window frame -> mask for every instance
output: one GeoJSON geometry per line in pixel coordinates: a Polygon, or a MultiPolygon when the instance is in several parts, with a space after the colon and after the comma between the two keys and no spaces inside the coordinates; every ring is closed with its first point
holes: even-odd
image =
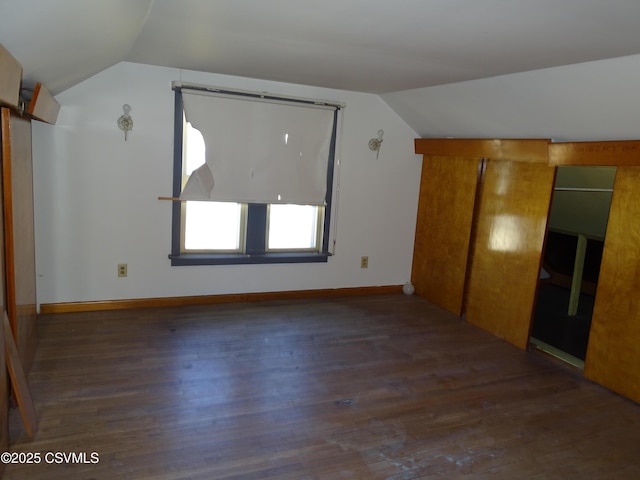
{"type": "MultiPolygon", "coordinates": [[[[252,264],[299,263],[326,263],[330,255],[329,248],[330,227],[332,206],[337,136],[338,132],[339,113],[343,106],[335,105],[334,117],[327,170],[326,201],[319,226],[319,244],[317,250],[285,250],[281,249],[267,250],[268,220],[268,204],[246,204],[246,223],[244,227],[244,252],[183,251],[184,239],[184,221],[185,201],[174,201],[172,208],[172,221],[171,252],[168,256],[173,266],[252,264]]],[[[184,133],[183,105],[181,87],[174,87],[174,117],[173,180],[172,188],[174,198],[179,197],[182,189],[182,172],[184,133]]],[[[279,98],[290,101],[299,101],[303,103],[314,103],[314,100],[302,100],[273,96],[274,100],[279,98]]]]}

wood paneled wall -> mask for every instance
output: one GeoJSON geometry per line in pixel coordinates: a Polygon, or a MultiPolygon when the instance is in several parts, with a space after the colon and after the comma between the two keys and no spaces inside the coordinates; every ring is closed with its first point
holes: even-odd
{"type": "Polygon", "coordinates": [[[536,295],[550,203],[556,169],[545,164],[493,160],[489,159],[483,181],[477,214],[473,256],[471,264],[465,312],[467,320],[523,349],[528,345],[532,314],[536,295]]]}
{"type": "MultiPolygon", "coordinates": [[[[0,209],[2,213],[0,239],[0,308],[7,329],[0,329],[0,451],[8,451],[8,410],[9,402],[8,375],[5,361],[6,335],[12,335],[14,342],[10,342],[12,380],[15,380],[15,372],[20,371],[28,375],[34,358],[37,340],[37,330],[34,216],[31,138],[31,117],[50,123],[55,123],[60,106],[41,83],[37,84],[28,107],[28,115],[23,115],[24,100],[21,96],[22,78],[22,65],[0,44],[0,161],[2,181],[0,187],[0,209]]],[[[25,398],[19,387],[14,392],[17,403],[21,406],[21,398],[25,398]]],[[[0,462],[0,477],[4,467],[0,462]]]]}
{"type": "Polygon", "coordinates": [[[468,321],[522,348],[527,347],[555,172],[548,162],[548,141],[543,139],[518,140],[450,139],[415,139],[416,153],[423,153],[423,172],[418,211],[412,280],[418,294],[456,314],[465,316],[468,321]]]}
{"type": "MultiPolygon", "coordinates": [[[[413,281],[418,295],[446,299],[446,292],[464,290],[461,312],[469,321],[522,348],[527,349],[556,165],[618,166],[584,372],[588,378],[635,401],[640,402],[640,272],[640,141],[580,142],[553,144],[545,140],[415,139],[416,153],[423,153],[423,169],[433,169],[432,157],[443,163],[460,157],[475,168],[479,157],[484,167],[477,190],[469,186],[465,166],[458,173],[448,172],[441,183],[423,174],[414,257],[413,281]],[[447,276],[447,261],[424,263],[431,253],[424,250],[447,252],[447,247],[439,244],[451,241],[458,253],[449,256],[453,268],[461,272],[458,261],[465,257],[468,264],[465,279],[455,275],[454,285],[438,291],[439,282],[447,276]],[[473,190],[477,201],[471,207],[468,202],[454,206],[443,214],[428,211],[442,207],[432,199],[447,196],[450,189],[473,190]],[[470,228],[455,230],[452,219],[467,218],[474,211],[468,253],[460,253],[470,228]],[[438,229],[458,238],[436,237],[438,229]],[[438,189],[447,189],[444,193],[432,192],[438,189]]],[[[457,302],[452,309],[446,301],[433,302],[457,313],[457,302]]]]}
{"type": "Polygon", "coordinates": [[[24,371],[28,374],[33,360],[37,340],[36,323],[37,319],[36,304],[34,219],[31,143],[31,123],[28,118],[20,116],[6,108],[2,108],[1,116],[2,144],[2,162],[4,231],[6,283],[6,308],[24,371]]]}
{"type": "MultiPolygon", "coordinates": [[[[8,451],[9,447],[8,416],[9,400],[8,375],[5,360],[5,352],[4,329],[0,329],[0,451],[8,451]]],[[[5,268],[4,255],[0,254],[0,314],[4,315],[6,310],[5,289],[5,268]]],[[[2,232],[0,232],[0,252],[4,252],[4,225],[0,218],[0,226],[2,226],[2,232]]],[[[0,213],[3,212],[2,182],[0,182],[0,213]]],[[[4,144],[3,143],[4,130],[0,127],[0,145],[4,144]]],[[[3,158],[3,149],[0,147],[0,166],[3,158]]],[[[0,465],[0,478],[2,475],[4,465],[0,465]]]]}
{"type": "Polygon", "coordinates": [[[616,175],[607,231],[592,320],[585,366],[585,376],[598,383],[614,391],[640,402],[640,167],[618,167],[616,175]]]}
{"type": "Polygon", "coordinates": [[[417,294],[449,311],[458,315],[462,314],[462,307],[465,281],[478,174],[479,160],[462,157],[429,156],[424,159],[423,164],[417,220],[412,274],[412,280],[417,294]]]}

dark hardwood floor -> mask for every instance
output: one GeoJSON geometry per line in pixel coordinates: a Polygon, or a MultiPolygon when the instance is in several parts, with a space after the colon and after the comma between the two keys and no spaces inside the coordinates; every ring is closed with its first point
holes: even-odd
{"type": "Polygon", "coordinates": [[[44,460],[38,465],[6,465],[5,479],[145,479],[149,480],[274,479],[450,479],[454,478],[531,479],[640,479],[640,406],[583,379],[579,374],[536,353],[522,351],[413,296],[387,295],[190,307],[47,315],[39,317],[40,340],[29,381],[41,425],[35,441],[28,441],[20,431],[19,418],[12,412],[12,452],[39,452],[44,460]],[[86,452],[89,463],[98,454],[99,463],[46,464],[46,452],[86,452]]]}

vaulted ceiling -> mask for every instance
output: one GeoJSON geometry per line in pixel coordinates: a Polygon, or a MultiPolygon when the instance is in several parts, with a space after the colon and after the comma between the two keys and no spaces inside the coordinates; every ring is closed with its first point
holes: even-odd
{"type": "Polygon", "coordinates": [[[640,19],[640,0],[399,0],[395,1],[351,0],[0,0],[0,42],[23,64],[25,85],[42,82],[55,94],[121,61],[125,61],[373,93],[398,91],[640,53],[640,39],[637,24],[640,19]]]}

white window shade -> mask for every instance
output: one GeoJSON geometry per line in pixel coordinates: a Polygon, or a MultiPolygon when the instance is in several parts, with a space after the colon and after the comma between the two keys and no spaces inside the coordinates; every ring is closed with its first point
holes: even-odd
{"type": "Polygon", "coordinates": [[[191,181],[199,187],[188,191],[188,183],[183,194],[184,199],[248,203],[278,203],[324,205],[326,200],[327,174],[334,120],[335,107],[266,100],[240,96],[225,96],[181,89],[186,120],[203,135],[206,151],[206,163],[191,175],[204,175],[204,181],[191,181]]]}

